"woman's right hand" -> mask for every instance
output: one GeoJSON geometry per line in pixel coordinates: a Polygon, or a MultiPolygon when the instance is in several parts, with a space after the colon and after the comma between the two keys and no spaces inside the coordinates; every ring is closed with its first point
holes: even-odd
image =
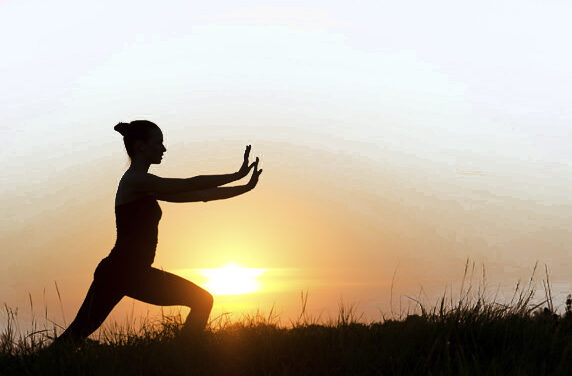
{"type": "Polygon", "coordinates": [[[262,169],[258,170],[258,165],[259,159],[257,156],[256,161],[250,166],[254,167],[253,174],[250,180],[247,184],[250,189],[252,189],[257,185],[259,177],[261,174],[263,170],[262,169]]]}

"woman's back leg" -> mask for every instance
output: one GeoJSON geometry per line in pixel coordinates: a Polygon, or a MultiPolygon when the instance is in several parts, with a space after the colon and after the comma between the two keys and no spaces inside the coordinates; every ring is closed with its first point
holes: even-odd
{"type": "Polygon", "coordinates": [[[122,298],[124,295],[110,284],[100,280],[95,279],[92,283],[84,300],[75,318],[69,326],[55,341],[59,343],[71,341],[77,343],[88,337],[92,333],[102,324],[113,308],[122,298]]]}

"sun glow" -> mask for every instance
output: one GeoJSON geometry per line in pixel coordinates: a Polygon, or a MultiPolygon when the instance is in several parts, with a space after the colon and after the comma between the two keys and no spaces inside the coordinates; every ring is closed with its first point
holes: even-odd
{"type": "Polygon", "coordinates": [[[209,292],[215,295],[235,295],[252,293],[261,290],[261,284],[258,278],[263,275],[266,269],[245,268],[236,264],[228,264],[222,267],[211,269],[201,269],[197,270],[200,274],[206,278],[207,280],[204,286],[209,292]]]}

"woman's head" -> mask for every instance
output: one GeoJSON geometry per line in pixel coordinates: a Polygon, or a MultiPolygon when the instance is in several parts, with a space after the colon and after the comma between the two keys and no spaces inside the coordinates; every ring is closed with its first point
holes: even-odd
{"type": "Polygon", "coordinates": [[[163,135],[160,129],[155,123],[145,120],[136,120],[129,123],[118,123],[113,129],[123,135],[124,144],[128,155],[131,160],[143,158],[149,163],[160,163],[163,154],[166,150],[163,144],[163,135]]]}

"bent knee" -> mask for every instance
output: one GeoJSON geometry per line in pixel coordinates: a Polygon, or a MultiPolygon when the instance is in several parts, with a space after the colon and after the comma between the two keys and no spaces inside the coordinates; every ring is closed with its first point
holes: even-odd
{"type": "Polygon", "coordinates": [[[212,294],[205,290],[203,290],[197,295],[195,291],[193,298],[189,300],[187,305],[191,308],[211,309],[213,305],[214,301],[214,298],[212,294]]]}
{"type": "Polygon", "coordinates": [[[206,291],[205,290],[204,301],[205,306],[212,307],[214,302],[214,298],[213,295],[206,291]]]}

